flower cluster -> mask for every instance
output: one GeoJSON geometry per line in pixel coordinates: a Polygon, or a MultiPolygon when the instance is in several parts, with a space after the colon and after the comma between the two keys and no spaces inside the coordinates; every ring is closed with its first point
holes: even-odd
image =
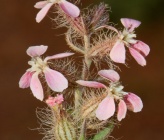
{"type": "Polygon", "coordinates": [[[121,22],[125,28],[121,33],[120,31],[118,35],[118,39],[117,41],[113,47],[110,53],[110,56],[113,61],[119,63],[125,63],[125,57],[126,59],[125,50],[125,45],[128,48],[131,54],[137,62],[139,64],[142,66],[145,66],[146,64],[146,62],[145,57],[149,54],[150,50],[149,46],[143,42],[138,40],[135,40],[136,34],[134,33],[134,29],[138,27],[141,23],[142,22],[133,19],[123,18],[122,17],[121,22]]]}
{"type": "Polygon", "coordinates": [[[45,53],[48,47],[49,46],[45,46],[41,45],[42,46],[34,46],[30,47],[27,49],[27,53],[32,59],[27,63],[32,67],[28,69],[27,69],[26,73],[22,76],[19,82],[19,87],[22,88],[26,88],[30,87],[34,96],[38,99],[42,101],[44,98],[43,89],[40,81],[38,77],[39,75],[43,73],[45,77],[46,81],[48,85],[52,90],[57,92],[61,92],[68,87],[68,82],[66,78],[60,72],[50,69],[48,63],[49,60],[62,58],[67,57],[73,55],[73,53],[64,53],[58,54],[51,56],[46,57],[44,60],[41,57],[41,55],[45,53]]]}
{"type": "Polygon", "coordinates": [[[34,7],[38,9],[41,9],[37,15],[36,18],[36,20],[38,23],[42,21],[42,20],[46,15],[50,9],[54,4],[58,4],[65,13],[70,16],[74,18],[78,17],[80,13],[80,11],[78,7],[71,3],[65,0],[47,0],[45,1],[41,1],[36,3],[34,7]]]}
{"type": "Polygon", "coordinates": [[[143,106],[141,99],[136,95],[132,93],[128,92],[124,92],[123,89],[124,88],[123,86],[119,84],[119,81],[120,77],[116,71],[112,70],[100,70],[98,73],[99,75],[108,80],[112,82],[110,82],[110,87],[108,87],[105,85],[99,82],[93,81],[88,81],[80,80],[76,81],[79,85],[95,88],[105,88],[107,92],[107,96],[102,100],[98,107],[96,111],[96,117],[100,120],[106,120],[112,116],[113,116],[116,110],[115,103],[113,102],[119,102],[118,104],[117,117],[118,121],[121,121],[126,116],[127,108],[131,111],[136,112],[138,112],[142,110],[143,106]]]}
{"type": "Polygon", "coordinates": [[[136,40],[135,28],[140,26],[141,22],[133,19],[126,18],[122,18],[121,22],[125,29],[119,31],[114,27],[109,25],[109,18],[107,6],[103,3],[93,8],[89,8],[81,12],[79,8],[74,4],[65,0],[47,0],[38,2],[34,6],[35,8],[40,9],[36,17],[36,22],[40,23],[52,7],[56,7],[52,10],[58,10],[54,13],[58,16],[53,21],[61,27],[65,27],[69,29],[65,32],[67,45],[75,52],[80,53],[81,56],[74,60],[69,58],[65,61],[60,59],[74,55],[75,53],[67,52],[54,55],[43,58],[42,56],[49,47],[44,45],[36,46],[32,46],[27,49],[27,54],[32,58],[28,63],[30,66],[19,80],[19,88],[30,88],[34,96],[41,101],[44,101],[48,106],[50,111],[41,112],[40,119],[47,129],[42,128],[46,135],[43,139],[48,140],[53,139],[58,140],[71,139],[69,140],[80,139],[103,139],[108,137],[112,131],[114,123],[109,123],[116,120],[120,121],[125,118],[128,110],[134,112],[139,112],[142,110],[143,106],[142,100],[134,93],[123,91],[124,87],[120,81],[120,75],[115,70],[116,68],[113,62],[125,64],[126,58],[126,48],[128,48],[129,52],[139,65],[144,66],[146,65],[146,61],[145,57],[149,54],[150,50],[149,46],[140,40],[136,40]],[[93,131],[94,132],[101,132],[95,136],[95,133],[87,134],[93,131]],[[86,87],[90,87],[89,91],[86,87]],[[108,127],[108,129],[104,129],[104,127],[108,127]],[[108,30],[104,30],[105,27],[108,30]]]}

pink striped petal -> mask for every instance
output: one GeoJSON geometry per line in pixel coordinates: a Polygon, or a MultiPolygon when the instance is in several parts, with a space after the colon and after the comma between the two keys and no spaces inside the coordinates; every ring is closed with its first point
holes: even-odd
{"type": "Polygon", "coordinates": [[[124,100],[126,102],[127,108],[131,111],[136,112],[140,112],[142,110],[143,106],[142,100],[140,99],[141,98],[136,95],[132,93],[128,93],[130,94],[125,95],[124,100]]]}
{"type": "Polygon", "coordinates": [[[137,20],[126,18],[121,18],[121,22],[125,28],[129,30],[131,32],[141,24],[141,22],[137,20]]]}
{"type": "Polygon", "coordinates": [[[75,82],[78,83],[80,85],[93,88],[105,88],[107,87],[103,84],[98,82],[93,81],[89,81],[79,80],[75,82]]]}
{"type": "Polygon", "coordinates": [[[43,91],[43,89],[40,81],[38,77],[38,73],[34,73],[31,79],[30,87],[34,96],[38,99],[42,101],[43,101],[44,96],[43,91]]]}
{"type": "Polygon", "coordinates": [[[138,41],[137,43],[133,45],[134,50],[135,49],[145,56],[147,56],[149,54],[150,50],[149,46],[143,42],[142,41],[138,41]]]}
{"type": "Polygon", "coordinates": [[[108,96],[107,97],[103,99],[101,103],[99,105],[96,111],[96,117],[100,120],[106,120],[112,116],[114,115],[115,110],[115,106],[114,99],[112,97],[108,96]]]}
{"type": "Polygon", "coordinates": [[[127,107],[124,101],[122,100],[121,99],[118,105],[118,110],[117,117],[118,121],[120,121],[125,118],[127,111],[127,107]]]}
{"type": "Polygon", "coordinates": [[[32,46],[27,49],[27,51],[26,51],[29,56],[34,57],[39,56],[45,53],[48,47],[48,46],[41,45],[39,46],[32,46]]]}
{"type": "Polygon", "coordinates": [[[38,13],[36,17],[36,22],[38,22],[38,23],[42,21],[42,20],[46,15],[51,7],[52,7],[53,3],[49,3],[45,5],[38,13]]]}
{"type": "Polygon", "coordinates": [[[27,71],[21,78],[19,82],[19,87],[22,88],[28,88],[30,85],[31,80],[33,73],[29,71],[27,71]]]}
{"type": "Polygon", "coordinates": [[[47,5],[48,1],[42,1],[38,2],[33,6],[38,9],[42,9],[43,7],[47,5]]]}
{"type": "Polygon", "coordinates": [[[59,3],[60,6],[63,11],[68,15],[75,18],[79,16],[80,12],[79,8],[75,5],[67,1],[63,1],[59,3]]]}
{"type": "Polygon", "coordinates": [[[52,90],[57,92],[61,92],[68,87],[68,82],[66,78],[59,72],[51,69],[47,67],[48,68],[45,68],[44,72],[46,81],[48,85],[52,90]]]}
{"type": "Polygon", "coordinates": [[[47,61],[53,59],[57,59],[67,57],[75,54],[73,53],[61,53],[59,54],[58,54],[51,56],[46,57],[44,61],[46,62],[47,61]]]}
{"type": "Polygon", "coordinates": [[[115,82],[119,81],[120,77],[118,73],[116,71],[112,70],[100,70],[98,73],[99,75],[113,82],[115,82]]]}
{"type": "Polygon", "coordinates": [[[144,66],[146,65],[146,61],[144,57],[136,50],[132,48],[129,48],[130,53],[137,62],[139,65],[144,66]]]}
{"type": "Polygon", "coordinates": [[[113,47],[110,53],[110,57],[114,62],[121,63],[125,63],[125,50],[124,43],[119,41],[117,41],[115,45],[113,47]]]}

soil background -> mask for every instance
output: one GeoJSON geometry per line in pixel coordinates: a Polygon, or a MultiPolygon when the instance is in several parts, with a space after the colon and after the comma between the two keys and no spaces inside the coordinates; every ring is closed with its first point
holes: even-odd
{"type": "MultiPolygon", "coordinates": [[[[26,50],[29,46],[42,44],[50,46],[46,54],[51,55],[55,53],[59,53],[69,49],[65,42],[63,32],[64,34],[65,29],[52,29],[52,23],[47,16],[40,24],[35,22],[35,17],[38,11],[33,6],[38,0],[1,0],[0,9],[0,122],[0,140],[41,140],[43,136],[38,134],[38,132],[30,129],[38,127],[38,122],[35,113],[36,108],[45,106],[45,104],[34,98],[28,89],[23,90],[18,87],[18,81],[28,67],[27,62],[29,58],[26,54],[26,50]]],[[[164,140],[164,81],[164,12],[164,0],[106,0],[105,2],[111,6],[110,18],[112,22],[118,23],[117,27],[121,27],[120,18],[125,17],[137,19],[143,22],[141,25],[136,31],[138,38],[148,44],[151,48],[150,54],[147,58],[147,67],[140,67],[132,58],[128,63],[131,68],[126,68],[125,66],[121,66],[122,71],[121,75],[121,79],[125,87],[125,91],[131,91],[137,94],[142,98],[144,105],[143,111],[137,114],[128,112],[127,118],[123,120],[119,128],[116,128],[113,134],[114,138],[121,140],[164,140]]],[[[84,7],[101,2],[103,0],[89,0],[87,1],[83,0],[80,7],[84,7]]]]}

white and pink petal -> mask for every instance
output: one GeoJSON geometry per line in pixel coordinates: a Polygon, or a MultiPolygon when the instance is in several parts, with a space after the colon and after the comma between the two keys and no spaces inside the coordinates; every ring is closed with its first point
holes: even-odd
{"type": "Polygon", "coordinates": [[[150,47],[148,45],[141,41],[137,41],[137,43],[132,46],[132,47],[145,56],[147,56],[148,55],[150,51],[150,47]]]}
{"type": "Polygon", "coordinates": [[[32,57],[36,57],[41,55],[45,53],[48,47],[48,46],[41,45],[39,46],[32,46],[28,48],[26,52],[27,52],[28,55],[32,57]]]}
{"type": "Polygon", "coordinates": [[[74,55],[74,53],[62,53],[58,54],[51,56],[46,57],[44,61],[46,62],[47,61],[53,59],[58,59],[68,57],[74,55]]]}
{"type": "Polygon", "coordinates": [[[95,81],[89,81],[79,80],[75,82],[78,83],[80,85],[93,88],[105,88],[107,87],[103,84],[95,81]]]}
{"type": "Polygon", "coordinates": [[[141,24],[141,22],[137,20],[126,18],[121,18],[121,22],[125,28],[129,30],[131,32],[141,24]]]}
{"type": "Polygon", "coordinates": [[[111,69],[112,70],[101,70],[97,73],[104,78],[105,78],[113,82],[115,82],[119,81],[120,77],[118,73],[115,71],[111,69]]]}
{"type": "Polygon", "coordinates": [[[120,121],[125,118],[127,111],[127,107],[124,101],[122,100],[121,99],[118,105],[118,109],[117,116],[118,121],[120,121]]]}
{"type": "Polygon", "coordinates": [[[28,88],[30,86],[31,78],[32,78],[33,72],[27,71],[26,70],[25,75],[24,73],[19,82],[19,87],[22,88],[28,88]]]}
{"type": "Polygon", "coordinates": [[[132,48],[131,46],[129,49],[130,53],[137,62],[139,65],[144,66],[146,65],[146,61],[143,55],[140,54],[137,50],[132,48]]]}
{"type": "Polygon", "coordinates": [[[143,104],[141,98],[136,95],[132,93],[127,93],[129,94],[125,95],[124,100],[127,106],[127,108],[131,111],[136,112],[140,112],[142,110],[143,106],[143,104]]]}
{"type": "Polygon", "coordinates": [[[42,101],[43,101],[44,96],[43,91],[43,89],[40,81],[38,77],[38,73],[34,73],[32,76],[30,84],[30,87],[34,96],[38,99],[42,101]]]}
{"type": "Polygon", "coordinates": [[[67,1],[61,1],[59,4],[62,10],[68,15],[74,18],[78,17],[80,13],[80,9],[75,5],[67,1]]]}
{"type": "Polygon", "coordinates": [[[100,120],[106,120],[113,116],[115,111],[115,107],[114,98],[109,96],[107,96],[107,97],[103,99],[101,103],[99,105],[96,111],[96,117],[100,120]]]}
{"type": "Polygon", "coordinates": [[[48,68],[45,68],[43,72],[44,72],[46,81],[48,85],[52,90],[57,92],[61,92],[67,88],[68,86],[68,81],[64,76],[64,75],[57,71],[51,69],[47,67],[48,68]]]}
{"type": "Polygon", "coordinates": [[[41,1],[36,3],[34,6],[34,7],[38,9],[42,9],[43,7],[47,5],[48,1],[44,0],[46,1],[41,1]]]}
{"type": "Polygon", "coordinates": [[[37,23],[41,22],[48,12],[53,5],[53,3],[49,3],[45,5],[38,13],[36,17],[36,22],[39,22],[37,23]]]}
{"type": "Polygon", "coordinates": [[[110,54],[110,58],[115,62],[118,63],[125,63],[125,50],[124,43],[120,41],[117,41],[111,50],[110,54]]]}

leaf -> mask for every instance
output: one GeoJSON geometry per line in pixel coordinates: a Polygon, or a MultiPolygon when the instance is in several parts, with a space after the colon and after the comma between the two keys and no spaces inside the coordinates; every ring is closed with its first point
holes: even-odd
{"type": "Polygon", "coordinates": [[[114,123],[110,124],[110,126],[102,130],[97,134],[94,136],[93,140],[103,140],[112,132],[114,128],[114,124],[112,124],[114,123]]]}

